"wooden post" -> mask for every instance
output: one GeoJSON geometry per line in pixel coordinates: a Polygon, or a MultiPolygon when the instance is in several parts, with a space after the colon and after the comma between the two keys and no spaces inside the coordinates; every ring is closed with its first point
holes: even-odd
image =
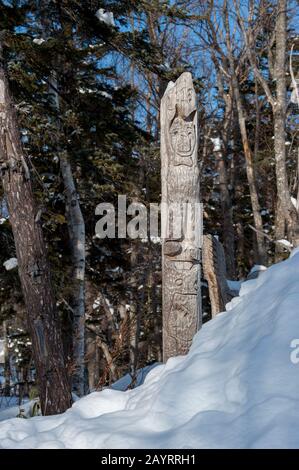
{"type": "Polygon", "coordinates": [[[223,247],[219,240],[214,236],[209,234],[203,236],[202,258],[203,274],[208,283],[212,317],[213,318],[219,313],[224,311],[226,303],[230,301],[233,296],[229,288],[227,283],[225,255],[223,247]]]}
{"type": "Polygon", "coordinates": [[[165,361],[170,357],[187,353],[194,335],[201,326],[200,267],[200,255],[199,242],[201,235],[199,192],[199,171],[197,159],[198,147],[198,122],[196,97],[190,72],[184,72],[175,83],[169,83],[161,102],[161,147],[162,209],[162,243],[163,307],[163,360],[165,361]]]}

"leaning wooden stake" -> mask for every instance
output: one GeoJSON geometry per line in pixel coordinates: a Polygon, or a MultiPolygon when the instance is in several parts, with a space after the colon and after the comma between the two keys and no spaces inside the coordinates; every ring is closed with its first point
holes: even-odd
{"type": "Polygon", "coordinates": [[[203,275],[208,283],[212,317],[214,317],[219,313],[225,311],[225,305],[230,301],[233,296],[229,289],[227,282],[226,267],[225,256],[223,247],[219,240],[214,236],[209,234],[203,236],[202,262],[203,270],[203,275]]]}
{"type": "Polygon", "coordinates": [[[164,361],[173,356],[187,353],[191,344],[193,336],[201,326],[200,269],[200,256],[199,243],[201,231],[199,195],[199,171],[197,159],[198,147],[198,123],[196,97],[190,73],[185,72],[178,79],[175,84],[169,83],[161,102],[161,146],[162,208],[162,252],[163,292],[163,357],[164,361]]]}

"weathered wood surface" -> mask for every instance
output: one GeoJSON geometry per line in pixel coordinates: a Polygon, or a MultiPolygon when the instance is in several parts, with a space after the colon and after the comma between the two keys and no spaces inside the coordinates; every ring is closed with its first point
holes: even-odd
{"type": "Polygon", "coordinates": [[[228,287],[226,277],[226,267],[224,250],[222,245],[214,235],[203,235],[203,274],[208,283],[211,306],[212,317],[214,317],[216,314],[225,310],[225,305],[230,301],[233,296],[228,287]]]}
{"type": "MultiPolygon", "coordinates": [[[[163,314],[163,357],[164,361],[173,356],[187,353],[191,344],[193,336],[201,326],[200,267],[200,258],[199,241],[201,230],[199,213],[199,171],[197,159],[198,149],[198,122],[196,97],[190,73],[185,72],[178,79],[175,84],[169,84],[161,101],[161,153],[162,203],[174,209],[168,213],[167,233],[162,234],[163,314]],[[180,204],[181,221],[176,209],[180,204]],[[177,228],[183,228],[182,233],[177,233],[177,228]]],[[[162,211],[162,223],[165,216],[162,211]]]]}

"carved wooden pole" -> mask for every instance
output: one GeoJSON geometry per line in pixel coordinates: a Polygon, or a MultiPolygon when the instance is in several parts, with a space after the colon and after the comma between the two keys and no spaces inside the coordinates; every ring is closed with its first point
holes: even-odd
{"type": "Polygon", "coordinates": [[[178,79],[175,84],[169,83],[161,102],[161,147],[162,209],[162,254],[163,296],[163,357],[164,361],[173,356],[187,353],[191,344],[193,336],[201,326],[200,267],[200,258],[199,241],[201,237],[201,231],[199,195],[199,170],[197,161],[198,141],[198,121],[196,97],[190,72],[185,72],[178,79]]]}

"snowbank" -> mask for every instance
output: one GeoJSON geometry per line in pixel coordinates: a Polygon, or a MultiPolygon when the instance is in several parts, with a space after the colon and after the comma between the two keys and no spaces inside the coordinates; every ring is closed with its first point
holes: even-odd
{"type": "Polygon", "coordinates": [[[207,448],[224,448],[299,447],[299,363],[293,358],[299,356],[290,345],[299,344],[293,340],[299,336],[299,250],[297,249],[288,260],[271,267],[255,280],[250,282],[250,288],[244,288],[236,306],[207,323],[195,337],[190,353],[184,357],[171,358],[166,364],[154,368],[140,387],[124,392],[108,389],[90,394],[75,403],[72,408],[62,415],[27,419],[10,419],[0,424],[0,441],[3,448],[207,448]]]}

